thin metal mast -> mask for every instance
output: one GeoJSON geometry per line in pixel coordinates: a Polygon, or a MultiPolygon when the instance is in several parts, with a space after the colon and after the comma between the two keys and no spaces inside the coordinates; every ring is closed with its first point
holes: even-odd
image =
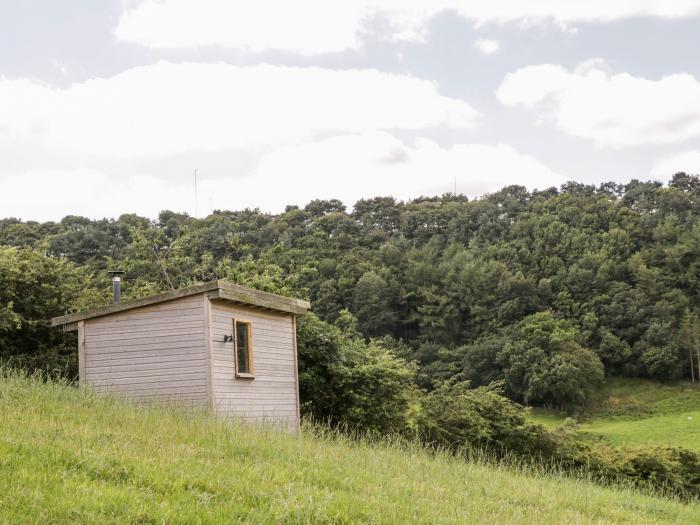
{"type": "Polygon", "coordinates": [[[198,204],[197,183],[197,169],[195,169],[194,172],[194,183],[195,203],[195,218],[198,218],[198,204]]]}

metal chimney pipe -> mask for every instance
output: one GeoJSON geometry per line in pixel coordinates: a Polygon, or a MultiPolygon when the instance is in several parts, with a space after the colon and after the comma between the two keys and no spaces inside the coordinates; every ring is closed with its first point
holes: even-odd
{"type": "Polygon", "coordinates": [[[124,274],[124,271],[110,271],[108,272],[112,279],[113,289],[114,304],[119,304],[121,299],[121,279],[124,274]]]}

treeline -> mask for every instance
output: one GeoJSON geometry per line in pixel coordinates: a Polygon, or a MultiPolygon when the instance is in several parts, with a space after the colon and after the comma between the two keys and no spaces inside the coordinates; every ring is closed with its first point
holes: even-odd
{"type": "Polygon", "coordinates": [[[202,220],[165,210],[155,221],[133,215],[97,221],[71,215],[60,222],[37,223],[8,219],[0,220],[0,245],[28,248],[78,266],[89,281],[72,306],[78,308],[109,301],[107,269],[120,268],[127,272],[126,294],[136,296],[219,277],[256,287],[310,298],[316,316],[330,324],[347,323],[348,313],[364,338],[377,339],[403,357],[420,365],[420,385],[430,390],[446,377],[463,376],[477,385],[503,378],[509,395],[520,401],[566,407],[581,406],[590,388],[604,373],[665,379],[689,377],[700,287],[700,183],[697,177],[679,173],[666,188],[658,182],[605,183],[597,187],[575,183],[534,193],[515,185],[473,202],[458,194],[399,203],[389,197],[360,200],[349,212],[340,201],[315,201],[274,216],[254,210],[217,211],[202,220]],[[573,387],[583,375],[588,383],[573,387]]]}

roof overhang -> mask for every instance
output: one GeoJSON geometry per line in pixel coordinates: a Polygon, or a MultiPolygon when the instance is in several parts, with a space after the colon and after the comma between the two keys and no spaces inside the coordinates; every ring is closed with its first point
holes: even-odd
{"type": "Polygon", "coordinates": [[[154,295],[104,307],[60,316],[51,319],[51,326],[63,326],[65,330],[75,329],[76,323],[83,320],[111,315],[116,313],[199,294],[206,294],[210,300],[220,300],[297,315],[302,315],[306,314],[311,305],[308,301],[257,290],[228,282],[223,280],[217,280],[154,295]]]}

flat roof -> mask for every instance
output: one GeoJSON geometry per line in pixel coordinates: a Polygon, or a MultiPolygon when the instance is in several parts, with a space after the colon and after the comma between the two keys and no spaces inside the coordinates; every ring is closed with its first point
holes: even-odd
{"type": "Polygon", "coordinates": [[[107,316],[112,314],[193,295],[206,293],[210,299],[218,299],[273,310],[299,315],[306,314],[311,305],[308,301],[257,290],[239,285],[223,280],[216,280],[133,300],[98,308],[51,318],[51,326],[62,326],[93,318],[107,316]]]}

